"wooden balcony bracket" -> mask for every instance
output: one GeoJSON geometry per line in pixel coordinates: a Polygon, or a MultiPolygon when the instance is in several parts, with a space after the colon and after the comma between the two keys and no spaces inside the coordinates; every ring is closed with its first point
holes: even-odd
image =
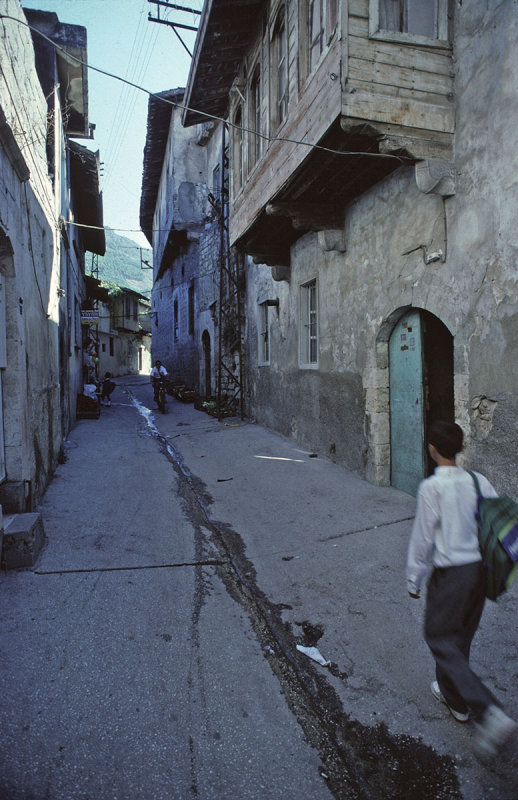
{"type": "Polygon", "coordinates": [[[272,277],[274,281],[283,281],[290,282],[291,271],[289,266],[281,266],[277,265],[272,267],[272,277]]]}
{"type": "Polygon", "coordinates": [[[417,186],[422,192],[427,194],[432,193],[437,194],[443,197],[447,197],[455,195],[456,190],[454,166],[452,162],[443,159],[435,158],[419,161],[415,166],[415,174],[417,186]]]}
{"type": "Polygon", "coordinates": [[[304,231],[317,231],[338,229],[344,222],[344,210],[334,205],[318,203],[301,203],[286,201],[278,201],[266,205],[266,214],[273,217],[278,216],[289,218],[295,230],[304,231]]]}
{"type": "Polygon", "coordinates": [[[318,232],[318,243],[321,249],[325,252],[329,252],[334,251],[342,253],[346,252],[346,248],[345,231],[341,228],[337,229],[322,230],[318,232]]]}
{"type": "Polygon", "coordinates": [[[264,253],[259,252],[255,249],[252,251],[247,247],[247,254],[251,256],[255,264],[263,264],[272,267],[277,266],[290,267],[289,258],[287,260],[281,257],[280,253],[262,252],[264,253]]]}

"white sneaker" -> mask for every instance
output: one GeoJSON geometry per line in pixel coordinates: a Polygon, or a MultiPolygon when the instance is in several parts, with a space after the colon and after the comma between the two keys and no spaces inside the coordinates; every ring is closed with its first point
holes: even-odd
{"type": "Polygon", "coordinates": [[[447,707],[454,718],[459,722],[464,723],[468,721],[469,717],[469,712],[461,712],[454,709],[448,704],[441,692],[439,685],[437,681],[433,681],[430,686],[432,693],[437,700],[447,706],[447,707]]]}
{"type": "Polygon", "coordinates": [[[518,724],[504,713],[502,709],[494,705],[490,705],[486,710],[480,723],[475,723],[475,746],[479,755],[495,756],[503,746],[518,730],[518,724]]]}

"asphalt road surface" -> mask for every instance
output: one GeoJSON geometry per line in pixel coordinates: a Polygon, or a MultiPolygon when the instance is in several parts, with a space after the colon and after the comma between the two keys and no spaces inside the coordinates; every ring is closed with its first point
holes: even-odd
{"type": "Polygon", "coordinates": [[[241,600],[232,597],[225,558],[211,543],[212,534],[185,493],[181,478],[144,418],[120,395],[121,402],[97,421],[82,420],[70,435],[66,462],[60,466],[41,506],[48,542],[35,570],[2,574],[0,592],[2,606],[0,743],[2,755],[0,797],[4,800],[212,800],[265,800],[269,798],[320,800],[331,797],[317,750],[310,745],[290,708],[241,600]]]}

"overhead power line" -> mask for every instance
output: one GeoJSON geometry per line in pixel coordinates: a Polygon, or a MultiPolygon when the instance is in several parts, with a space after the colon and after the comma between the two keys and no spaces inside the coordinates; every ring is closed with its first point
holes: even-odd
{"type": "Polygon", "coordinates": [[[168,99],[141,86],[131,81],[92,65],[73,55],[57,44],[36,28],[17,18],[4,14],[0,14],[0,19],[11,20],[32,30],[45,39],[59,51],[64,53],[70,59],[92,70],[121,82],[145,93],[150,97],[179,109],[192,112],[207,119],[223,123],[230,127],[256,136],[269,142],[283,142],[295,144],[339,156],[359,156],[375,158],[394,159],[403,164],[408,162],[402,157],[394,154],[384,153],[375,153],[367,151],[360,151],[338,150],[326,147],[313,142],[283,137],[271,137],[258,131],[250,129],[226,119],[168,99]]]}
{"type": "MultiPolygon", "coordinates": [[[[111,127],[105,159],[108,165],[103,183],[106,188],[112,179],[114,170],[121,153],[123,145],[130,129],[129,123],[137,101],[137,93],[131,97],[131,89],[128,85],[124,85],[121,90],[116,111],[111,127]]],[[[129,58],[125,77],[140,82],[145,73],[158,37],[158,31],[152,32],[149,27],[145,25],[145,12],[146,2],[143,0],[143,3],[129,58]]]]}
{"type": "Polygon", "coordinates": [[[164,7],[168,10],[172,9],[184,12],[189,12],[195,15],[201,15],[201,11],[195,9],[182,6],[171,3],[164,0],[148,0],[148,2],[157,6],[157,16],[153,17],[149,12],[148,19],[149,21],[166,25],[172,28],[175,34],[190,57],[192,58],[192,53],[180,35],[177,29],[188,30],[196,32],[199,29],[195,26],[188,25],[181,23],[175,22],[168,18],[162,18],[160,15],[160,8],[164,7]]]}

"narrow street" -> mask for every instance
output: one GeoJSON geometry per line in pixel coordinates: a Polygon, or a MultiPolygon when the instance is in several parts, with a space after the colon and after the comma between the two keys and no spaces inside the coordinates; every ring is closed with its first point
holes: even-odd
{"type": "MultiPolygon", "coordinates": [[[[197,0],[194,6],[153,0],[0,0],[0,800],[518,800],[517,582],[483,607],[480,561],[497,577],[485,551],[482,493],[516,501],[518,436],[518,240],[513,210],[518,205],[517,0],[351,0],[197,0]],[[477,742],[495,757],[475,756],[477,742]],[[466,657],[486,688],[467,671],[466,657]]],[[[516,558],[512,528],[498,517],[504,560],[516,558]]]]}
{"type": "Polygon", "coordinates": [[[215,568],[222,560],[181,494],[178,478],[129,401],[106,410],[101,421],[83,421],[70,435],[67,463],[60,468],[46,497],[43,509],[48,545],[35,571],[3,575],[1,581],[9,648],[2,653],[3,677],[2,751],[5,755],[1,795],[3,799],[114,798],[221,798],[298,797],[301,785],[307,798],[331,797],[319,772],[318,754],[308,745],[288,708],[243,610],[228,594],[215,568]]]}
{"type": "MultiPolygon", "coordinates": [[[[169,397],[167,415],[156,415],[147,378],[119,379],[111,408],[103,408],[100,420],[80,420],[69,436],[65,456],[40,506],[48,542],[35,568],[1,575],[0,592],[3,610],[0,745],[4,754],[0,794],[3,800],[172,800],[376,798],[515,800],[518,790],[511,764],[498,773],[484,769],[470,756],[468,726],[455,726],[426,690],[431,668],[420,633],[421,606],[409,603],[399,582],[415,499],[394,490],[376,488],[314,454],[305,453],[265,429],[236,420],[221,423],[169,397]],[[295,643],[318,646],[330,665],[325,668],[296,651],[295,643]]],[[[504,691],[516,693],[512,665],[504,656],[498,673],[504,691]]],[[[484,656],[490,660],[490,622],[482,632],[484,656]]],[[[511,617],[517,600],[510,598],[502,613],[511,617]]]]}

